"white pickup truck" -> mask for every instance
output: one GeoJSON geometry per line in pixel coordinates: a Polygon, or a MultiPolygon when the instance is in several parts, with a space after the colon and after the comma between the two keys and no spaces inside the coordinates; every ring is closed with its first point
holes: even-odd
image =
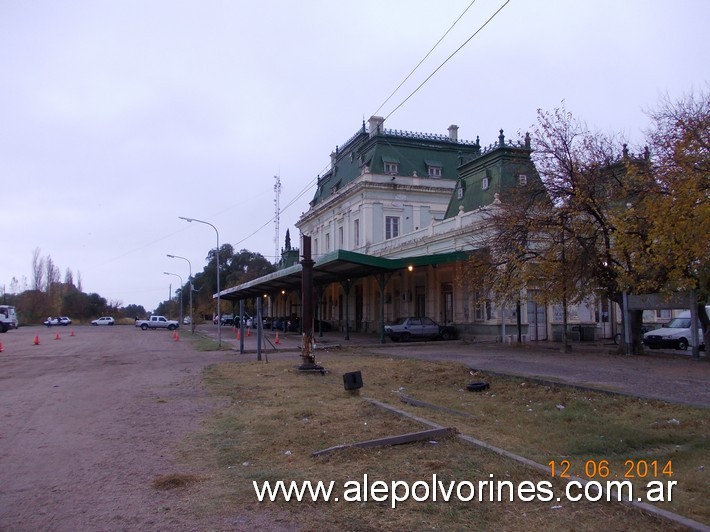
{"type": "Polygon", "coordinates": [[[179,327],[178,321],[173,320],[169,320],[163,316],[150,316],[150,318],[146,320],[135,320],[135,326],[140,328],[143,330],[164,328],[173,331],[179,327]]]}

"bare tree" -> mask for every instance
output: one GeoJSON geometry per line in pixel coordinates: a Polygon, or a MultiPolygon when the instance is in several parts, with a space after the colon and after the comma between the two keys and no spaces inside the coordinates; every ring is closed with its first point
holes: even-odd
{"type": "Polygon", "coordinates": [[[52,291],[53,286],[60,282],[60,272],[58,268],[54,263],[51,257],[49,255],[44,259],[45,271],[45,291],[49,293],[52,291]]]}
{"type": "Polygon", "coordinates": [[[20,289],[20,284],[19,280],[15,277],[13,275],[13,277],[10,284],[10,293],[15,294],[19,294],[21,290],[20,289]]]}
{"type": "Polygon", "coordinates": [[[65,273],[64,284],[68,286],[69,287],[73,287],[74,285],[73,274],[70,268],[67,268],[65,273]]]}
{"type": "Polygon", "coordinates": [[[43,287],[44,277],[44,259],[40,256],[41,252],[40,248],[35,248],[33,252],[32,265],[32,289],[37,291],[41,291],[43,287]]]}

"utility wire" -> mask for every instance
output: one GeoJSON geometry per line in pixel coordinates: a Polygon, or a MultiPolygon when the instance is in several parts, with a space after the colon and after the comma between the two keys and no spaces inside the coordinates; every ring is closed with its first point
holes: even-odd
{"type": "Polygon", "coordinates": [[[401,107],[415,94],[457,53],[493,20],[510,1],[511,0],[506,0],[504,4],[499,7],[493,15],[487,19],[485,23],[478,28],[469,38],[450,55],[416,88],[398,105],[385,117],[385,120],[397,111],[401,107]]]}
{"type": "MultiPolygon", "coordinates": [[[[298,200],[305,194],[309,191],[317,179],[309,181],[305,187],[292,199],[279,211],[283,212],[293,205],[298,200]]],[[[250,238],[255,235],[264,228],[272,223],[275,220],[276,216],[275,214],[274,216],[247,236],[242,239],[233,245],[237,246],[250,238]]]]}
{"type": "MultiPolygon", "coordinates": [[[[451,54],[413,91],[384,118],[387,119],[401,107],[417,92],[455,55],[491,22],[511,0],[506,0],[504,4],[499,7],[472,35],[451,54]]],[[[473,0],[419,63],[414,68],[408,75],[387,98],[374,113],[376,115],[379,110],[383,107],[420,66],[460,20],[477,0],[473,0]]],[[[279,212],[284,212],[305,194],[313,185],[317,179],[308,182],[307,185],[279,212]]],[[[233,245],[237,246],[252,237],[275,220],[275,215],[247,236],[233,245]]],[[[323,171],[327,169],[326,165],[323,171]]]]}
{"type": "Polygon", "coordinates": [[[450,32],[477,0],[473,0],[442,36],[429,51],[412,70],[398,86],[393,91],[373,114],[376,115],[387,103],[394,95],[407,81],[437,47],[450,32]]]}

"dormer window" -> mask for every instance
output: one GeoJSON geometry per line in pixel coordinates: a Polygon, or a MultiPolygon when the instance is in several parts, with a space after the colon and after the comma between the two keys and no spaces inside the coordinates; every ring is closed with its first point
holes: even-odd
{"type": "Polygon", "coordinates": [[[523,186],[527,184],[527,175],[525,174],[520,174],[516,177],[518,177],[518,184],[522,186],[523,186]]]}
{"type": "Polygon", "coordinates": [[[387,162],[385,163],[384,164],[384,173],[390,175],[396,175],[398,172],[398,163],[387,162]]]}
{"type": "Polygon", "coordinates": [[[383,163],[384,173],[388,175],[398,175],[398,170],[399,160],[390,156],[386,156],[382,158],[383,163]]]}
{"type": "Polygon", "coordinates": [[[464,197],[464,191],[463,187],[459,186],[458,188],[457,186],[457,198],[458,200],[462,200],[464,197]]]}
{"type": "Polygon", "coordinates": [[[428,172],[428,177],[438,178],[442,176],[442,167],[443,167],[442,163],[438,161],[426,160],[425,162],[427,166],[428,172]]]}
{"type": "Polygon", "coordinates": [[[486,190],[489,188],[490,182],[489,184],[489,179],[488,177],[484,177],[481,183],[482,189],[482,190],[486,190]]]}

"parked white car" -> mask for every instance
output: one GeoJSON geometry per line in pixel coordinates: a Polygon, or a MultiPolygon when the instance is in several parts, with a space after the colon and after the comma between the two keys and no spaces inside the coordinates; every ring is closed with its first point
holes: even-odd
{"type": "MultiPolygon", "coordinates": [[[[672,348],[685,350],[692,345],[691,316],[690,311],[684,311],[675,318],[670,321],[665,327],[647,332],[643,337],[643,343],[652,349],[663,348],[672,348]]],[[[702,328],[698,327],[698,336],[700,344],[700,349],[704,349],[704,341],[702,328]]],[[[710,305],[705,310],[710,313],[710,305]]]]}
{"type": "Polygon", "coordinates": [[[50,317],[42,323],[47,327],[56,326],[66,326],[70,325],[73,321],[68,317],[65,316],[61,317],[56,317],[54,318],[50,317]]]}
{"type": "Polygon", "coordinates": [[[116,323],[113,317],[101,317],[97,319],[92,321],[91,323],[93,326],[106,325],[112,326],[116,323]]]}

